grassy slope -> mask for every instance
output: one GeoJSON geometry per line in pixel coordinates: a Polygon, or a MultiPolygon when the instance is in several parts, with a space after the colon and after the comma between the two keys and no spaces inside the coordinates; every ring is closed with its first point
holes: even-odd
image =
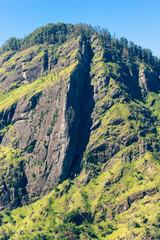
{"type": "MultiPolygon", "coordinates": [[[[64,81],[68,78],[70,74],[74,69],[77,63],[76,60],[73,65],[70,65],[65,68],[55,72],[50,71],[47,76],[42,77],[31,83],[19,85],[14,83],[9,86],[9,87],[5,89],[0,91],[0,111],[1,111],[10,107],[10,106],[21,98],[25,96],[30,97],[36,93],[42,91],[42,90],[51,86],[57,81],[63,80],[64,81]]],[[[0,73],[3,73],[4,76],[8,74],[6,70],[6,66],[11,65],[12,62],[18,62],[22,63],[23,61],[28,59],[30,52],[36,52],[37,55],[30,61],[28,61],[23,70],[26,70],[32,67],[37,64],[37,61],[41,61],[41,59],[44,53],[42,46],[35,46],[23,51],[19,53],[14,54],[8,61],[6,61],[0,69],[0,73]]],[[[45,49],[44,50],[48,50],[51,54],[56,56],[60,52],[65,52],[66,44],[65,42],[65,44],[58,48],[58,49],[52,46],[52,45],[45,49]]],[[[67,56],[64,57],[64,59],[60,59],[58,60],[62,62],[62,65],[65,58],[66,57],[67,58],[74,59],[77,53],[77,52],[74,48],[74,50],[70,52],[67,56]]],[[[1,58],[5,58],[6,52],[5,54],[1,56],[1,58]]]]}
{"type": "MultiPolygon", "coordinates": [[[[160,110],[159,105],[160,98],[159,94],[150,94],[146,99],[146,104],[139,101],[135,101],[123,102],[123,99],[128,97],[125,90],[120,99],[112,99],[110,95],[114,89],[123,89],[123,83],[117,82],[115,78],[110,78],[108,86],[102,86],[98,94],[95,109],[95,117],[96,121],[101,121],[100,127],[91,133],[91,136],[84,159],[84,167],[80,175],[73,180],[68,179],[56,187],[46,196],[34,203],[16,209],[11,212],[5,211],[1,214],[0,219],[3,224],[0,229],[0,239],[7,239],[7,236],[11,236],[10,239],[53,239],[53,235],[57,239],[123,239],[146,239],[147,234],[157,239],[160,234],[159,230],[160,214],[159,194],[160,186],[158,152],[154,152],[146,151],[137,157],[130,159],[129,155],[131,151],[134,152],[139,151],[139,142],[143,140],[154,139],[159,139],[159,126],[154,123],[146,126],[143,120],[147,111],[152,111],[151,117],[155,116],[159,119],[160,110]],[[122,140],[127,136],[137,134],[139,141],[125,147],[121,147],[120,151],[116,154],[107,162],[90,162],[90,153],[95,148],[107,142],[116,141],[118,137],[122,140]],[[136,193],[145,192],[145,196],[130,203],[130,207],[125,212],[118,213],[119,206],[127,206],[128,199],[136,193]],[[154,126],[157,130],[156,134],[149,131],[142,135],[139,128],[144,124],[144,128],[152,129],[154,126]],[[104,104],[114,101],[107,111],[102,111],[104,104]],[[113,123],[115,119],[123,119],[123,125],[113,123]],[[150,106],[153,99],[156,99],[155,104],[150,106]],[[128,118],[134,114],[135,118],[128,118]]],[[[118,65],[111,63],[104,63],[100,51],[93,58],[91,71],[92,83],[96,88],[99,79],[105,74],[117,75],[118,65]]],[[[7,103],[9,99],[14,103],[14,98],[11,98],[11,94],[18,98],[16,100],[25,95],[29,95],[46,87],[50,84],[55,84],[51,80],[55,75],[51,75],[37,80],[28,86],[20,86],[21,92],[19,96],[17,94],[18,89],[13,90],[6,95],[7,103]]],[[[104,153],[98,152],[99,155],[104,153]]]]}
{"type": "Polygon", "coordinates": [[[80,225],[74,226],[74,230],[79,228],[81,239],[90,239],[95,238],[94,235],[98,237],[98,239],[117,239],[124,236],[128,239],[135,236],[135,239],[141,239],[144,232],[149,231],[153,235],[159,234],[157,226],[159,220],[158,215],[160,211],[159,198],[159,193],[157,192],[151,196],[147,195],[143,198],[131,204],[131,207],[126,211],[120,214],[114,215],[114,210],[116,206],[121,204],[127,200],[127,197],[136,192],[150,190],[154,188],[159,189],[159,167],[150,153],[146,153],[143,158],[131,163],[126,163],[121,160],[121,156],[117,157],[112,167],[112,164],[107,170],[103,170],[99,175],[93,177],[89,184],[84,184],[88,174],[84,171],[73,181],[67,180],[62,184],[55,188],[51,193],[34,203],[15,210],[11,212],[4,211],[2,220],[5,224],[1,228],[1,233],[3,237],[5,232],[13,233],[12,239],[39,239],[38,235],[46,234],[49,240],[54,235],[59,239],[63,239],[66,233],[66,238],[69,234],[74,236],[74,232],[71,226],[69,228],[65,220],[68,211],[78,210],[80,216],[91,216],[93,222],[85,217],[80,225]],[[123,169],[123,175],[117,183],[114,183],[116,178],[123,169]],[[107,185],[109,181],[112,185],[107,185]],[[129,171],[131,175],[127,175],[129,171]]]}

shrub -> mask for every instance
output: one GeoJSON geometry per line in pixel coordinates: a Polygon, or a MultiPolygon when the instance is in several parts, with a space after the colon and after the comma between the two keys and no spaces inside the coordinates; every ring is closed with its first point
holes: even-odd
{"type": "Polygon", "coordinates": [[[50,136],[52,132],[52,129],[49,127],[46,134],[48,136],[50,136]]]}
{"type": "Polygon", "coordinates": [[[136,228],[140,228],[140,227],[139,223],[135,222],[133,222],[133,227],[136,228]]]}
{"type": "Polygon", "coordinates": [[[78,210],[73,210],[71,211],[66,213],[63,218],[63,222],[65,223],[69,223],[71,222],[77,224],[75,225],[80,225],[82,224],[84,220],[82,216],[80,214],[78,210]]]}

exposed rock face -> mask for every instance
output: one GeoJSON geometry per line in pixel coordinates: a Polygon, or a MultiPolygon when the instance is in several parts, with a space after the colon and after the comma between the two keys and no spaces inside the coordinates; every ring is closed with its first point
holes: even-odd
{"type": "Polygon", "coordinates": [[[50,24],[39,29],[20,41],[19,50],[15,50],[15,44],[11,46],[14,50],[8,51],[9,45],[5,46],[4,53],[0,55],[0,239],[12,238],[35,239],[62,239],[66,238],[83,239],[159,239],[160,233],[160,207],[159,203],[160,195],[159,161],[160,135],[160,60],[152,55],[147,49],[143,50],[134,44],[128,45],[125,39],[120,40],[112,38],[107,32],[98,32],[87,26],[58,24],[50,24]]]}
{"type": "Polygon", "coordinates": [[[150,69],[143,66],[139,68],[139,86],[141,87],[141,91],[144,96],[146,96],[147,93],[151,91],[155,91],[159,89],[160,80],[159,79],[159,75],[158,77],[157,73],[150,69]]]}
{"type": "MultiPolygon", "coordinates": [[[[3,182],[0,192],[0,203],[2,208],[9,206],[13,208],[29,201],[33,198],[43,194],[59,182],[65,180],[68,176],[72,177],[79,172],[85,160],[83,156],[85,151],[90,153],[91,161],[103,164],[113,160],[116,155],[125,148],[129,148],[122,156],[126,163],[141,156],[147,151],[159,151],[159,146],[156,128],[157,124],[150,109],[145,106],[136,104],[137,99],[142,100],[149,93],[159,88],[159,77],[157,73],[138,63],[130,65],[118,64],[111,62],[111,56],[106,55],[104,48],[100,45],[98,36],[94,36],[88,41],[84,36],[70,39],[59,47],[52,45],[38,45],[20,52],[11,51],[1,56],[0,61],[0,70],[1,92],[7,97],[1,99],[0,116],[0,140],[1,148],[19,150],[19,156],[23,158],[23,168],[19,167],[17,171],[18,186],[7,185],[7,180],[3,182]],[[152,132],[151,138],[143,139],[152,132]],[[21,189],[22,193],[16,192],[16,188],[21,189]],[[130,145],[134,148],[129,150],[130,145]]],[[[127,210],[129,206],[129,201],[116,208],[117,213],[127,210]]],[[[11,165],[6,163],[6,169],[3,175],[13,177],[9,170],[11,165]]],[[[150,106],[153,106],[156,100],[154,99],[150,106]]]]}
{"type": "MultiPolygon", "coordinates": [[[[32,92],[29,96],[25,95],[7,109],[1,112],[1,128],[11,125],[14,127],[6,133],[1,133],[1,146],[7,147],[11,145],[15,148],[21,149],[23,155],[25,159],[25,173],[27,177],[27,181],[26,192],[33,196],[39,195],[47,190],[60,181],[58,180],[64,180],[70,173],[71,166],[77,158],[81,159],[87,143],[89,139],[89,134],[91,122],[90,115],[93,105],[93,91],[90,85],[90,78],[89,74],[90,68],[90,63],[92,56],[92,51],[89,43],[85,40],[79,39],[70,41],[63,49],[58,51],[59,59],[55,61],[51,60],[54,58],[46,53],[41,57],[36,56],[36,64],[33,58],[35,55],[35,50],[30,49],[26,55],[25,51],[20,58],[18,53],[13,57],[24,59],[22,63],[19,59],[19,70],[6,79],[2,87],[3,90],[9,85],[21,83],[23,85],[34,82],[37,78],[44,75],[44,80],[49,68],[51,71],[51,78],[57,77],[54,83],[49,85],[48,88],[40,88],[39,91],[32,92]],[[78,62],[75,57],[77,53],[81,60],[78,62]],[[59,58],[69,55],[67,60],[59,58]],[[24,75],[23,81],[17,74],[24,75]],[[31,62],[34,62],[33,67],[31,62]]],[[[3,188],[3,192],[2,199],[6,192],[3,188]]]]}

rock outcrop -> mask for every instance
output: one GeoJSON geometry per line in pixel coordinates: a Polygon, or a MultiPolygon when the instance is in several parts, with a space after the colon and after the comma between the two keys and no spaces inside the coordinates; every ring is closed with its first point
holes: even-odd
{"type": "MultiPolygon", "coordinates": [[[[139,93],[138,97],[146,96],[147,92],[153,90],[160,83],[157,75],[146,70],[145,71],[141,65],[139,73],[135,65],[129,70],[123,66],[121,68],[103,59],[104,54],[104,50],[99,44],[99,39],[94,36],[90,41],[84,36],[70,40],[57,49],[53,45],[32,47],[21,52],[10,52],[1,57],[1,91],[8,96],[2,103],[0,116],[1,120],[1,146],[6,148],[11,146],[15,149],[20,149],[21,153],[25,160],[25,175],[27,180],[24,180],[23,189],[29,197],[25,198],[30,200],[34,197],[38,196],[47,191],[60,181],[64,180],[69,176],[73,176],[80,171],[82,165],[83,154],[86,150],[90,152],[94,161],[103,163],[110,159],[124,148],[138,142],[138,136],[133,127],[129,126],[127,119],[133,120],[132,125],[136,122],[136,114],[142,113],[141,119],[147,117],[147,121],[152,118],[150,111],[143,109],[138,109],[133,112],[134,106],[127,105],[130,95],[134,96],[134,89],[138,89],[139,93]],[[122,103],[122,107],[126,108],[127,116],[121,116],[120,110],[117,111],[115,116],[109,113],[116,107],[118,102],[122,103]],[[126,76],[128,73],[128,80],[126,76]]],[[[147,129],[141,126],[140,132],[140,136],[144,136],[151,131],[155,127],[152,119],[151,122],[146,122],[147,129]]],[[[2,200],[8,192],[4,186],[2,200]]],[[[22,197],[18,196],[19,204],[21,204],[22,197]]],[[[7,202],[12,202],[8,196],[7,202]]]]}
{"type": "MultiPolygon", "coordinates": [[[[49,237],[59,236],[55,239],[61,239],[69,235],[71,239],[83,239],[104,238],[123,226],[123,231],[119,231],[118,239],[131,239],[135,228],[135,235],[142,224],[144,228],[140,236],[153,236],[152,231],[148,232],[147,227],[143,225],[149,220],[148,228],[152,230],[153,225],[151,218],[142,216],[146,210],[151,214],[153,207],[145,209],[145,205],[149,204],[153,201],[158,212],[159,190],[159,156],[160,142],[159,131],[160,111],[159,107],[160,101],[160,68],[159,60],[153,57],[143,58],[141,50],[137,47],[136,52],[133,47],[116,39],[112,39],[109,34],[94,31],[86,26],[73,26],[62,24],[54,25],[50,24],[45,27],[36,31],[22,40],[20,49],[11,49],[0,55],[0,179],[0,210],[6,209],[10,210],[34,202],[52,190],[48,198],[47,202],[39,204],[38,210],[26,210],[28,217],[20,215],[22,219],[29,219],[22,222],[23,229],[19,229],[19,235],[23,235],[23,230],[28,228],[27,221],[31,221],[34,227],[25,231],[28,231],[39,239],[42,230],[41,223],[38,229],[37,221],[41,222],[44,216],[50,221],[50,225],[57,225],[48,230],[49,237]],[[133,223],[129,214],[133,216],[135,208],[141,218],[141,223],[133,223]],[[91,226],[95,229],[94,233],[87,226],[91,226]],[[75,228],[72,232],[68,225],[75,228]],[[80,234],[79,225],[83,229],[80,234]],[[62,209],[58,207],[59,201],[62,209]],[[122,237],[124,231],[126,238],[122,237]]],[[[11,217],[6,219],[0,215],[0,224],[11,222],[13,233],[17,218],[14,223],[11,217]]],[[[159,226],[157,221],[155,227],[159,226]]],[[[8,236],[6,232],[3,236],[8,236]]]]}

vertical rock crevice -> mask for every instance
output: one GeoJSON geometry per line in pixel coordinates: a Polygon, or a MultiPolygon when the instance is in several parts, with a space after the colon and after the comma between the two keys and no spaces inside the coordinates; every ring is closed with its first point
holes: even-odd
{"type": "Polygon", "coordinates": [[[90,132],[90,128],[92,124],[91,116],[94,106],[94,99],[93,97],[94,93],[93,86],[91,86],[90,69],[90,64],[93,57],[93,53],[89,42],[85,39],[80,45],[80,53],[81,59],[79,60],[79,64],[71,76],[70,83],[70,87],[67,95],[66,110],[65,118],[68,125],[68,134],[70,138],[69,144],[66,152],[62,167],[61,180],[64,180],[67,176],[71,175],[72,176],[80,171],[81,161],[83,157],[83,153],[85,150],[89,140],[90,132]]]}

